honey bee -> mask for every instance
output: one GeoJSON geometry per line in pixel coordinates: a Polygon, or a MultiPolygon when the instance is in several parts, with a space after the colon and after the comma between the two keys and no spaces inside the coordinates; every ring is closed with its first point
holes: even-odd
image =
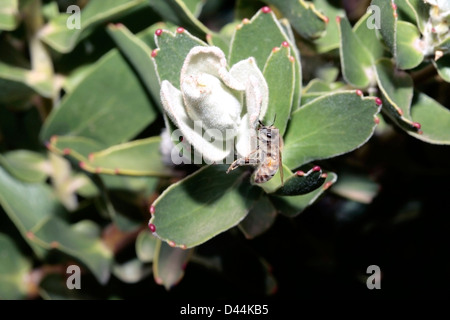
{"type": "Polygon", "coordinates": [[[235,160],[230,166],[227,171],[227,173],[241,166],[248,165],[258,166],[257,167],[254,173],[254,179],[255,183],[263,183],[270,180],[276,173],[280,167],[280,172],[281,184],[283,185],[282,154],[283,140],[278,129],[272,125],[266,126],[259,120],[258,137],[258,142],[257,149],[251,152],[248,156],[235,160]]]}

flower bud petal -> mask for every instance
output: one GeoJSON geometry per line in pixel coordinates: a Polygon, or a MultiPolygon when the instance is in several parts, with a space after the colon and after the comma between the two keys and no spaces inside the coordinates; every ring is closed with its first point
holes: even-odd
{"type": "Polygon", "coordinates": [[[227,144],[223,148],[223,144],[211,143],[203,137],[201,127],[196,128],[192,119],[188,115],[185,110],[181,91],[176,88],[168,81],[164,80],[161,84],[161,100],[166,113],[172,121],[181,131],[185,140],[194,147],[195,151],[203,156],[204,159],[208,161],[220,161],[226,157],[231,151],[231,145],[227,144]]]}
{"type": "Polygon", "coordinates": [[[230,73],[238,80],[246,85],[245,92],[245,99],[248,115],[249,113],[249,120],[252,126],[256,126],[258,118],[260,121],[264,116],[267,110],[269,93],[266,81],[263,75],[257,66],[254,58],[252,57],[247,59],[240,61],[231,67],[230,73]]]}
{"type": "Polygon", "coordinates": [[[227,140],[234,137],[237,132],[240,121],[240,116],[242,109],[242,104],[231,90],[224,85],[219,79],[214,76],[209,74],[201,73],[184,78],[181,84],[181,89],[187,113],[192,120],[197,121],[201,121],[204,129],[219,129],[224,135],[227,129],[233,130],[234,135],[227,138],[223,136],[221,140],[227,140]]]}

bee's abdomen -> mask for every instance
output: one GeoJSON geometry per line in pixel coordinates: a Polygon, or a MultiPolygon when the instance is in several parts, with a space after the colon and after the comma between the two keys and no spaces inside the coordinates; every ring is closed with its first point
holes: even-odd
{"type": "Polygon", "coordinates": [[[273,177],[275,173],[270,173],[265,170],[257,170],[255,173],[255,183],[263,183],[269,180],[273,177]]]}

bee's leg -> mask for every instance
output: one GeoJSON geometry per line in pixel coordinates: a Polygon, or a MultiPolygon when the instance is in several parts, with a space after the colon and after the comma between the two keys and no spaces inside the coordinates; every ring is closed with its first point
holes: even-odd
{"type": "Polygon", "coordinates": [[[252,166],[259,164],[259,155],[258,151],[260,150],[256,150],[252,152],[246,157],[240,158],[234,161],[229,167],[226,172],[227,173],[228,173],[233,170],[234,170],[240,166],[249,165],[254,165],[252,166]]]}

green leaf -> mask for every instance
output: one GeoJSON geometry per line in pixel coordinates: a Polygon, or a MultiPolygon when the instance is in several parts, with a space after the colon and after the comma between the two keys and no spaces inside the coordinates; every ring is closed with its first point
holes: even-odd
{"type": "Polygon", "coordinates": [[[98,224],[91,220],[82,220],[71,225],[71,229],[75,232],[79,234],[88,238],[93,238],[93,239],[97,238],[102,235],[101,234],[101,228],[98,224]]]}
{"type": "Polygon", "coordinates": [[[168,80],[171,84],[179,89],[180,87],[180,72],[186,57],[191,49],[196,46],[206,45],[207,44],[195,37],[185,30],[173,33],[163,29],[160,35],[155,35],[155,41],[158,47],[153,55],[155,55],[154,60],[159,77],[159,81],[168,80]]]}
{"type": "Polygon", "coordinates": [[[445,52],[448,52],[450,49],[450,34],[448,34],[447,37],[440,41],[438,45],[437,44],[437,48],[445,52]]]}
{"type": "Polygon", "coordinates": [[[202,22],[197,19],[197,15],[198,15],[202,6],[203,1],[199,0],[149,0],[149,5],[161,15],[165,20],[184,27],[192,32],[201,36],[211,33],[211,32],[202,22]]]}
{"type": "Polygon", "coordinates": [[[387,114],[392,119],[403,128],[406,130],[418,131],[417,127],[411,119],[410,112],[411,101],[413,96],[413,82],[411,77],[408,73],[396,69],[393,63],[390,59],[384,58],[377,61],[375,67],[378,85],[382,93],[383,105],[383,112],[387,114]]]}
{"type": "Polygon", "coordinates": [[[72,230],[68,224],[60,218],[65,211],[56,198],[53,191],[48,185],[41,183],[26,183],[16,180],[0,167],[0,203],[12,221],[38,257],[43,257],[46,250],[57,249],[78,259],[88,267],[101,283],[105,283],[109,276],[109,266],[111,258],[111,252],[101,243],[99,238],[86,238],[83,234],[78,234],[76,230],[72,230]]]}
{"type": "Polygon", "coordinates": [[[326,93],[342,91],[349,86],[342,82],[334,82],[330,83],[316,78],[316,79],[311,80],[305,88],[302,95],[301,100],[301,104],[302,106],[321,96],[326,93]]]}
{"type": "Polygon", "coordinates": [[[397,15],[396,11],[393,7],[393,2],[384,0],[372,0],[371,4],[379,7],[380,30],[379,30],[386,44],[395,58],[397,55],[397,49],[396,45],[397,41],[397,15]]]}
{"type": "Polygon", "coordinates": [[[171,172],[162,162],[159,148],[161,141],[160,137],[150,137],[152,138],[142,139],[114,146],[98,152],[91,153],[88,158],[88,162],[84,163],[83,169],[94,173],[117,174],[140,176],[171,176],[171,172]]]}
{"type": "Polygon", "coordinates": [[[302,95],[301,104],[302,106],[309,103],[313,100],[317,98],[322,96],[324,94],[320,92],[312,92],[310,93],[306,93],[302,95]]]}
{"type": "MultiPolygon", "coordinates": [[[[110,24],[108,27],[108,32],[120,49],[130,61],[146,86],[148,92],[152,94],[154,100],[158,102],[158,105],[161,111],[160,98],[160,87],[154,64],[151,57],[151,48],[145,44],[146,43],[140,39],[146,36],[148,32],[142,33],[138,36],[133,35],[124,25],[114,25],[110,24]]],[[[148,28],[147,30],[153,31],[152,34],[154,33],[153,28],[148,28]]]]}
{"type": "Polygon", "coordinates": [[[159,179],[154,177],[144,176],[114,176],[106,174],[100,174],[101,178],[105,185],[108,190],[125,190],[130,191],[136,193],[140,193],[144,196],[148,196],[154,191],[157,186],[159,179]]]}
{"type": "Polygon", "coordinates": [[[367,177],[368,176],[358,174],[350,173],[340,173],[338,182],[333,186],[332,191],[333,192],[341,196],[351,200],[366,204],[370,204],[378,193],[380,186],[372,180],[367,177]]]}
{"type": "Polygon", "coordinates": [[[271,123],[275,120],[274,126],[279,129],[281,137],[283,136],[287,126],[288,121],[290,117],[294,91],[295,79],[295,71],[294,58],[290,56],[290,47],[281,46],[278,50],[274,49],[269,57],[263,70],[263,74],[267,82],[269,90],[269,97],[268,108],[263,120],[267,124],[271,123]]]}
{"type": "Polygon", "coordinates": [[[447,54],[442,57],[436,61],[432,60],[433,63],[438,72],[442,79],[446,81],[446,82],[450,82],[450,54],[447,54]]]}
{"type": "Polygon", "coordinates": [[[314,4],[318,10],[324,14],[328,19],[328,23],[326,23],[326,27],[325,34],[313,42],[317,47],[317,51],[320,53],[328,52],[338,48],[340,43],[339,38],[339,33],[338,28],[336,24],[336,16],[345,16],[345,11],[342,7],[336,6],[325,0],[315,0],[314,4]]]}
{"type": "Polygon", "coordinates": [[[28,182],[43,182],[47,178],[48,174],[48,170],[46,164],[46,158],[42,154],[26,150],[15,150],[4,154],[0,156],[0,164],[13,175],[17,178],[23,181],[28,182]]]}
{"type": "Polygon", "coordinates": [[[379,33],[375,27],[369,28],[369,24],[372,14],[370,11],[360,18],[353,28],[355,34],[370,54],[374,61],[382,57],[383,57],[385,49],[380,39],[379,33]]]}
{"type": "Polygon", "coordinates": [[[128,140],[136,135],[156,118],[156,113],[148,98],[147,94],[129,65],[123,57],[116,50],[112,50],[101,59],[86,77],[74,90],[71,94],[65,96],[59,108],[52,111],[42,129],[40,136],[43,141],[48,141],[52,135],[82,136],[107,145],[120,143],[128,140]]]}
{"type": "Polygon", "coordinates": [[[46,249],[55,249],[75,257],[87,266],[101,284],[107,283],[110,275],[110,270],[112,259],[112,254],[106,246],[105,247],[99,238],[88,238],[72,229],[68,223],[55,216],[43,220],[40,224],[35,226],[30,230],[33,235],[33,241],[46,249]]]}
{"type": "Polygon", "coordinates": [[[214,46],[218,47],[224,52],[229,52],[229,44],[231,40],[232,39],[227,39],[221,35],[217,33],[211,33],[213,34],[208,34],[206,38],[207,42],[210,46],[214,46]]]}
{"type": "Polygon", "coordinates": [[[9,30],[7,31],[14,30],[17,26],[19,22],[18,1],[19,0],[4,0],[2,1],[2,5],[0,8],[0,30],[9,30]]]}
{"type": "Polygon", "coordinates": [[[51,3],[42,4],[42,13],[43,17],[47,20],[54,18],[59,15],[59,10],[58,3],[56,2],[49,2],[51,3]]]}
{"type": "MultiPolygon", "coordinates": [[[[412,6],[411,7],[407,0],[395,0],[395,3],[397,7],[397,12],[399,20],[406,21],[412,23],[416,23],[416,13],[412,6]]],[[[423,3],[423,1],[419,0],[419,1],[423,3]]]]}
{"type": "Polygon", "coordinates": [[[83,82],[86,77],[87,76],[91,73],[93,68],[95,68],[95,63],[90,63],[92,64],[86,64],[78,67],[69,74],[64,80],[63,87],[66,93],[67,94],[71,94],[76,87],[81,83],[83,82]]]}
{"type": "Polygon", "coordinates": [[[427,4],[422,0],[396,0],[397,5],[398,3],[399,11],[404,7],[403,3],[406,2],[407,4],[411,9],[414,15],[416,20],[416,24],[418,27],[421,33],[425,33],[425,26],[429,19],[429,15],[430,9],[429,5],[427,4]]]}
{"type": "Polygon", "coordinates": [[[416,26],[408,22],[402,21],[397,21],[397,55],[396,60],[397,66],[401,69],[411,69],[419,65],[423,61],[424,57],[421,47],[422,46],[419,31],[416,26]]]}
{"type": "Polygon", "coordinates": [[[49,273],[43,278],[39,284],[39,293],[42,298],[46,300],[82,300],[95,299],[90,294],[86,294],[86,290],[74,290],[67,287],[67,274],[61,274],[49,273]]]}
{"type": "Polygon", "coordinates": [[[4,63],[0,62],[0,83],[2,86],[2,92],[0,92],[0,102],[7,102],[11,103],[16,101],[21,95],[30,96],[33,90],[42,96],[48,98],[52,97],[53,84],[51,79],[50,79],[43,73],[36,71],[24,69],[8,65],[4,63]]]}
{"type": "Polygon", "coordinates": [[[277,0],[266,0],[266,2],[272,4],[290,21],[297,33],[306,38],[313,39],[317,38],[325,31],[327,19],[316,9],[312,3],[302,0],[295,1],[277,0]]]}
{"type": "Polygon", "coordinates": [[[72,24],[72,19],[76,18],[76,13],[71,14],[67,13],[60,14],[51,20],[40,32],[41,40],[54,49],[62,53],[67,53],[71,51],[81,39],[85,37],[97,26],[104,22],[123,16],[140,7],[146,5],[146,0],[109,0],[107,7],[100,1],[92,1],[87,4],[80,13],[80,29],[74,28],[67,27],[72,24]]]}
{"type": "Polygon", "coordinates": [[[276,190],[272,195],[288,196],[292,196],[306,194],[311,192],[320,187],[324,183],[326,176],[322,176],[322,171],[319,167],[315,167],[307,172],[299,171],[295,174],[291,176],[285,181],[283,186],[276,190]]]}
{"type": "Polygon", "coordinates": [[[45,252],[42,248],[32,241],[33,236],[29,231],[36,226],[51,217],[63,214],[65,211],[61,205],[57,200],[52,189],[47,185],[43,183],[27,183],[17,180],[7,173],[4,169],[0,167],[0,203],[7,214],[38,257],[42,257],[45,252]]]}
{"type": "Polygon", "coordinates": [[[125,283],[136,283],[142,280],[148,276],[152,271],[151,267],[142,263],[139,259],[135,258],[130,260],[123,263],[116,262],[113,264],[112,271],[115,277],[116,277],[121,281],[125,283]]]}
{"type": "Polygon", "coordinates": [[[262,184],[256,184],[261,187],[266,193],[287,196],[298,195],[308,193],[316,189],[322,185],[324,181],[322,177],[322,171],[319,167],[311,168],[307,172],[299,171],[294,174],[283,162],[284,185],[281,184],[280,171],[279,169],[275,176],[268,181],[262,184]]]}
{"type": "Polygon", "coordinates": [[[396,69],[394,65],[390,59],[384,58],[377,61],[376,66],[376,72],[378,80],[378,84],[382,92],[390,101],[394,106],[400,109],[403,114],[408,117],[409,115],[409,107],[410,107],[413,94],[413,83],[412,79],[408,73],[396,69]]]}
{"type": "Polygon", "coordinates": [[[228,61],[230,66],[231,66],[242,60],[246,59],[250,57],[254,57],[259,69],[263,70],[267,60],[271,54],[274,47],[278,47],[286,40],[292,48],[292,45],[288,37],[274,15],[273,12],[265,13],[260,9],[251,19],[243,22],[237,27],[231,43],[228,61]]]}
{"type": "Polygon", "coordinates": [[[152,262],[154,258],[157,246],[159,246],[158,242],[161,242],[157,238],[153,236],[148,230],[142,230],[138,235],[136,240],[135,245],[136,254],[140,261],[144,263],[152,262]]]}
{"type": "MultiPolygon", "coordinates": [[[[295,59],[294,68],[294,81],[295,79],[292,106],[291,110],[296,109],[301,106],[300,105],[302,89],[302,74],[301,57],[299,49],[293,44],[290,48],[294,54],[290,55],[295,59]]],[[[288,37],[292,44],[296,43],[296,39],[290,24],[287,19],[280,19],[279,22],[285,33],[288,37]]]]}
{"type": "Polygon", "coordinates": [[[228,57],[228,63],[231,66],[240,61],[250,57],[254,57],[260,70],[264,70],[267,59],[272,55],[273,48],[278,47],[286,41],[291,50],[291,54],[295,60],[294,67],[295,80],[292,104],[294,109],[298,108],[300,101],[302,78],[300,60],[300,54],[285,30],[291,28],[281,24],[272,12],[268,13],[264,13],[260,9],[251,19],[243,22],[237,27],[230,44],[230,51],[228,57]],[[260,34],[264,34],[264,37],[259,37],[260,34]]]}
{"type": "Polygon", "coordinates": [[[249,183],[243,182],[244,178],[248,178],[248,171],[238,169],[226,175],[227,165],[214,165],[204,167],[193,174],[167,188],[153,204],[155,210],[149,223],[156,228],[154,235],[174,246],[189,248],[200,244],[238,224],[248,213],[250,206],[250,199],[246,199],[249,195],[251,187],[249,183]]]}
{"type": "Polygon", "coordinates": [[[107,147],[103,144],[99,143],[94,140],[88,138],[73,136],[52,136],[46,144],[49,150],[58,154],[63,155],[69,156],[79,161],[87,162],[90,154],[104,149],[107,147]]]}
{"type": "Polygon", "coordinates": [[[322,188],[319,188],[311,192],[304,195],[292,196],[271,196],[272,202],[281,214],[291,217],[293,217],[299,214],[309,206],[313,204],[332,184],[336,182],[337,178],[336,174],[332,172],[328,172],[327,177],[324,184],[322,188]]]}
{"type": "Polygon", "coordinates": [[[264,192],[262,192],[259,198],[255,202],[255,204],[243,221],[239,225],[240,230],[242,231],[247,239],[252,239],[262,234],[270,228],[275,221],[277,213],[277,209],[273,205],[270,200],[264,192]]]}
{"type": "Polygon", "coordinates": [[[379,112],[380,108],[375,102],[375,97],[359,97],[355,91],[345,91],[324,95],[308,103],[293,113],[284,140],[283,162],[290,168],[294,169],[311,161],[333,157],[349,152],[359,147],[367,141],[373,134],[376,124],[374,120],[375,115],[379,112]]]}
{"type": "Polygon", "coordinates": [[[15,244],[7,235],[0,233],[0,299],[5,300],[24,299],[29,291],[29,286],[26,281],[27,277],[31,271],[31,264],[21,253],[15,244]]]}
{"type": "Polygon", "coordinates": [[[370,53],[359,38],[353,31],[347,18],[343,16],[338,24],[341,41],[340,48],[340,56],[343,75],[346,81],[355,87],[360,88],[367,88],[373,81],[373,59],[370,53]]]}
{"type": "Polygon", "coordinates": [[[407,132],[418,139],[419,139],[429,143],[445,145],[450,145],[450,110],[425,94],[424,93],[416,92],[412,103],[411,114],[412,120],[421,124],[421,132],[417,133],[413,132],[407,132]]]}
{"type": "Polygon", "coordinates": [[[312,79],[304,89],[304,94],[313,93],[326,93],[337,90],[345,86],[346,85],[342,82],[329,82],[319,79],[312,79]]]}
{"type": "Polygon", "coordinates": [[[184,275],[185,266],[191,254],[192,250],[186,250],[171,247],[167,244],[161,241],[157,241],[153,266],[154,277],[157,284],[164,285],[167,291],[177,284],[181,280],[184,275]]]}

